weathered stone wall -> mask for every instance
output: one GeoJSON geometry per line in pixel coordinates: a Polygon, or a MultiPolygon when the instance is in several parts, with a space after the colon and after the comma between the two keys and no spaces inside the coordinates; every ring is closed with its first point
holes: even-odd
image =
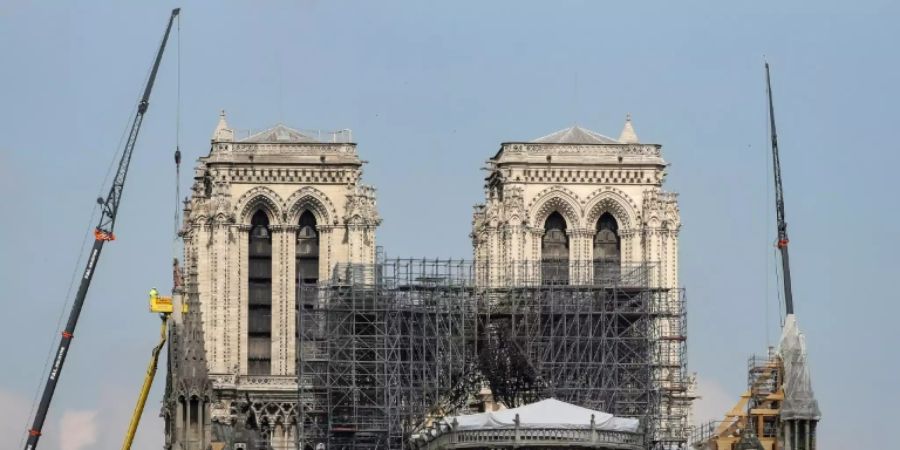
{"type": "Polygon", "coordinates": [[[361,184],[362,166],[355,144],[348,142],[321,142],[301,132],[280,125],[237,141],[223,114],[212,138],[210,153],[197,161],[191,197],[186,201],[183,226],[186,296],[191,297],[195,339],[174,349],[176,359],[188,353],[202,353],[202,376],[209,390],[200,394],[181,393],[178,388],[190,374],[172,372],[165,413],[171,417],[167,440],[171,447],[206,449],[214,434],[231,436],[247,434],[248,438],[265,429],[274,448],[293,448],[294,437],[292,425],[297,390],[295,349],[296,243],[300,217],[306,210],[314,215],[319,239],[319,282],[328,282],[337,264],[374,264],[375,255],[375,230],[380,221],[376,208],[374,188],[361,184]],[[268,218],[272,242],[271,373],[267,375],[248,375],[248,251],[252,215],[262,210],[268,218]],[[193,417],[189,416],[191,394],[198,403],[193,417]]]}

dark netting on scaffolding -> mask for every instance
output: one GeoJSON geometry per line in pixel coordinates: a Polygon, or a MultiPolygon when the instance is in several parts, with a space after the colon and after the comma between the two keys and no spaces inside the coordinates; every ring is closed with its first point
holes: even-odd
{"type": "Polygon", "coordinates": [[[540,277],[553,269],[542,263],[488,270],[463,261],[391,260],[371,266],[337,266],[330,283],[299,288],[299,322],[300,426],[305,447],[406,449],[409,437],[439,417],[469,412],[483,387],[489,387],[495,399],[511,407],[550,397],[619,416],[639,418],[650,442],[660,417],[661,333],[658,329],[663,290],[651,288],[653,265],[624,265],[615,276],[591,277],[592,266],[567,263],[552,283],[543,283],[540,277]],[[476,274],[494,271],[515,275],[515,282],[490,286],[475,283],[476,274]]]}
{"type": "MultiPolygon", "coordinates": [[[[458,410],[471,390],[471,351],[466,348],[472,341],[475,302],[472,289],[453,281],[449,266],[443,264],[441,273],[430,271],[428,267],[410,261],[402,264],[380,264],[375,267],[339,267],[329,285],[301,287],[299,320],[301,399],[301,431],[305,441],[314,449],[320,443],[329,448],[403,448],[408,435],[424,424],[425,419],[458,410]]],[[[468,270],[468,266],[460,265],[460,270],[468,270]]]]}

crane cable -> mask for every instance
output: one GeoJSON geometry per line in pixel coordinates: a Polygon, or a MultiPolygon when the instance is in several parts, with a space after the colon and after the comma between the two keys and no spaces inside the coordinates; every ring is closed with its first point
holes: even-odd
{"type": "Polygon", "coordinates": [[[177,20],[176,37],[177,41],[176,52],[177,56],[176,67],[176,122],[175,126],[176,130],[175,134],[176,148],[174,155],[174,159],[176,168],[175,175],[175,193],[173,219],[174,228],[172,250],[173,261],[177,261],[178,257],[178,248],[180,221],[179,216],[180,188],[180,171],[181,153],[180,149],[181,127],[181,52],[180,15],[175,19],[177,20]]]}

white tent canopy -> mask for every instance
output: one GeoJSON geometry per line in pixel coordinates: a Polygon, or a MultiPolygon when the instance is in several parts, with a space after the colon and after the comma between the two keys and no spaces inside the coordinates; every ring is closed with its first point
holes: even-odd
{"type": "Polygon", "coordinates": [[[515,427],[517,415],[520,428],[591,428],[592,421],[597,430],[636,432],[639,426],[638,419],[616,417],[611,414],[582,407],[551,398],[532,403],[521,407],[497,411],[451,417],[447,419],[450,424],[455,422],[458,430],[498,429],[515,427]]]}

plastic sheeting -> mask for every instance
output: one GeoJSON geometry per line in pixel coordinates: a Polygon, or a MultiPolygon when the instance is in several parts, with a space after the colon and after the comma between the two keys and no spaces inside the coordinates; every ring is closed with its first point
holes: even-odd
{"type": "Polygon", "coordinates": [[[812,388],[804,335],[800,332],[795,316],[791,313],[786,319],[779,347],[779,351],[783,361],[785,378],[784,382],[785,398],[782,405],[781,414],[782,420],[803,419],[819,420],[821,413],[812,388]]]}
{"type": "Polygon", "coordinates": [[[461,416],[449,417],[446,422],[452,423],[456,421],[458,430],[492,429],[511,428],[515,426],[515,419],[518,414],[520,428],[590,428],[592,415],[595,427],[599,430],[637,432],[639,425],[638,419],[616,417],[611,414],[582,407],[553,399],[547,399],[516,408],[461,416]]]}

